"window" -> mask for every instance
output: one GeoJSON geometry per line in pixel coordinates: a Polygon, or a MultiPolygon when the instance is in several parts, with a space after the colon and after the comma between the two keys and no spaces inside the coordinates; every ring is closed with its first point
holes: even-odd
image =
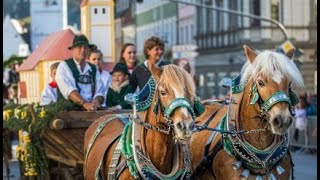
{"type": "Polygon", "coordinates": [[[188,44],[189,42],[189,35],[190,37],[189,33],[189,29],[187,28],[189,28],[187,24],[185,27],[185,37],[186,35],[185,39],[185,43],[188,44]]]}
{"type": "Polygon", "coordinates": [[[279,21],[279,0],[272,0],[271,5],[271,17],[274,21],[275,20],[279,21]]]}
{"type": "Polygon", "coordinates": [[[94,9],[94,14],[97,14],[97,8],[94,9]]]}
{"type": "MultiPolygon", "coordinates": [[[[259,16],[261,15],[260,8],[260,0],[253,0],[252,6],[251,9],[252,14],[259,16]]],[[[260,20],[258,19],[252,19],[251,22],[251,26],[260,26],[260,20]]]]}
{"type": "Polygon", "coordinates": [[[103,8],[102,11],[103,14],[105,14],[105,8],[103,8]]]}

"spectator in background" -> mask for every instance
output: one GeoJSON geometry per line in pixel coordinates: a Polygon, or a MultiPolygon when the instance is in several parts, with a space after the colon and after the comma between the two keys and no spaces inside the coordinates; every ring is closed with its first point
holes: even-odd
{"type": "Polygon", "coordinates": [[[53,102],[56,102],[57,100],[57,84],[55,80],[56,71],[59,64],[59,62],[56,62],[50,66],[50,75],[52,79],[52,83],[51,81],[45,88],[42,93],[40,101],[40,105],[42,106],[47,105],[53,102]]]}
{"type": "Polygon", "coordinates": [[[144,42],[144,53],[146,60],[142,63],[136,66],[132,73],[130,77],[130,85],[131,91],[136,92],[137,92],[143,88],[147,83],[150,77],[151,77],[151,73],[149,69],[148,70],[148,65],[149,63],[154,64],[160,67],[166,64],[165,62],[160,59],[162,58],[164,51],[165,45],[163,41],[160,38],[152,36],[144,42]]]}
{"type": "Polygon", "coordinates": [[[307,116],[316,116],[317,114],[317,95],[315,94],[308,93],[307,96],[307,116]]]}
{"type": "Polygon", "coordinates": [[[295,124],[295,128],[294,137],[295,141],[298,141],[300,132],[305,131],[305,135],[306,133],[307,121],[307,117],[306,104],[307,106],[306,98],[301,96],[299,98],[299,102],[295,108],[295,118],[296,116],[295,124]]]}
{"type": "Polygon", "coordinates": [[[127,43],[123,44],[121,49],[120,58],[119,62],[125,64],[127,67],[130,74],[132,73],[134,68],[135,68],[137,64],[136,53],[136,48],[134,44],[130,43],[127,43]]]}
{"type": "Polygon", "coordinates": [[[19,73],[16,71],[19,66],[19,63],[16,61],[10,64],[10,68],[8,71],[4,71],[3,83],[7,86],[8,90],[8,96],[9,100],[15,103],[18,103],[18,87],[19,77],[19,73]]]}
{"type": "Polygon", "coordinates": [[[119,110],[122,109],[131,109],[131,105],[125,102],[124,97],[128,92],[129,88],[129,82],[128,78],[130,74],[126,66],[122,63],[117,63],[111,73],[112,77],[112,83],[110,87],[108,93],[107,91],[106,103],[109,109],[119,110]]]}

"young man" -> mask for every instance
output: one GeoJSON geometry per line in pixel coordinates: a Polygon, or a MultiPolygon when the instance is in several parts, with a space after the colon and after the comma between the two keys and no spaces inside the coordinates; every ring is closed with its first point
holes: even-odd
{"type": "Polygon", "coordinates": [[[75,35],[72,46],[71,45],[68,49],[72,51],[72,58],[66,60],[60,63],[57,69],[56,75],[56,79],[58,87],[58,100],[63,99],[69,100],[79,106],[88,111],[94,111],[98,109],[104,100],[103,87],[101,79],[100,74],[95,66],[86,62],[86,59],[89,48],[93,46],[92,44],[89,44],[88,39],[83,35],[75,35]]]}

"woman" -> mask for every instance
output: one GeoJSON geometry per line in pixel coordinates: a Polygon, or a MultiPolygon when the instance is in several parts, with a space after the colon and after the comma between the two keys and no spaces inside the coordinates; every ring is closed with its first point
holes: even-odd
{"type": "Polygon", "coordinates": [[[121,49],[120,58],[119,62],[125,64],[127,67],[130,73],[131,74],[133,70],[136,66],[137,65],[136,52],[136,48],[134,44],[130,43],[127,43],[123,44],[121,49]]]}
{"type": "Polygon", "coordinates": [[[138,65],[137,66],[133,71],[131,76],[130,77],[130,86],[132,91],[136,91],[136,92],[142,89],[148,81],[151,76],[151,72],[148,68],[148,64],[150,63],[155,64],[160,67],[166,64],[161,59],[163,55],[165,46],[164,42],[159,38],[153,36],[151,37],[145,41],[144,46],[144,53],[146,60],[142,63],[138,65]]]}
{"type": "Polygon", "coordinates": [[[87,61],[92,64],[96,65],[98,70],[99,70],[105,91],[107,91],[111,83],[112,79],[111,75],[106,71],[102,69],[102,52],[100,50],[96,49],[91,49],[88,54],[87,61]]]}

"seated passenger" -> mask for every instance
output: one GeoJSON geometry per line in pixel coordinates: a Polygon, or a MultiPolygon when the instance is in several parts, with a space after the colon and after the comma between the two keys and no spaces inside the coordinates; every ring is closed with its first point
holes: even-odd
{"type": "MultiPolygon", "coordinates": [[[[112,78],[109,72],[102,69],[102,58],[103,56],[101,51],[97,49],[91,49],[88,54],[87,61],[88,62],[92,64],[96,65],[97,68],[100,74],[102,83],[103,85],[103,94],[107,93],[110,85],[111,85],[112,79],[112,78]]],[[[105,108],[106,106],[104,102],[101,106],[101,107],[105,108]]]]}
{"type": "Polygon", "coordinates": [[[52,82],[51,82],[47,85],[43,91],[41,96],[40,103],[41,106],[51,104],[49,103],[56,102],[57,100],[57,84],[55,80],[55,78],[56,70],[59,64],[59,62],[56,62],[50,66],[50,75],[52,79],[52,82]]]}
{"type": "Polygon", "coordinates": [[[100,107],[104,100],[104,90],[100,74],[95,65],[86,62],[86,59],[89,48],[93,46],[84,35],[75,35],[72,46],[68,47],[72,52],[72,58],[62,61],[59,65],[57,69],[56,75],[56,79],[58,87],[58,100],[63,99],[68,100],[76,104],[76,106],[81,107],[85,110],[90,111],[95,111],[100,107]]]}
{"type": "Polygon", "coordinates": [[[165,62],[161,60],[162,56],[164,52],[165,45],[163,41],[159,38],[153,36],[145,41],[144,46],[144,53],[146,60],[142,63],[135,67],[130,78],[130,84],[131,92],[138,92],[137,87],[141,90],[147,83],[150,77],[151,77],[151,73],[149,69],[148,68],[148,64],[151,63],[151,64],[155,64],[160,67],[167,64],[165,62]]]}
{"type": "Polygon", "coordinates": [[[112,82],[107,93],[106,100],[106,104],[109,109],[119,110],[122,109],[132,109],[131,105],[125,102],[124,97],[128,92],[129,88],[129,82],[128,78],[130,74],[125,64],[119,63],[117,63],[114,68],[110,74],[112,75],[112,82]]]}

